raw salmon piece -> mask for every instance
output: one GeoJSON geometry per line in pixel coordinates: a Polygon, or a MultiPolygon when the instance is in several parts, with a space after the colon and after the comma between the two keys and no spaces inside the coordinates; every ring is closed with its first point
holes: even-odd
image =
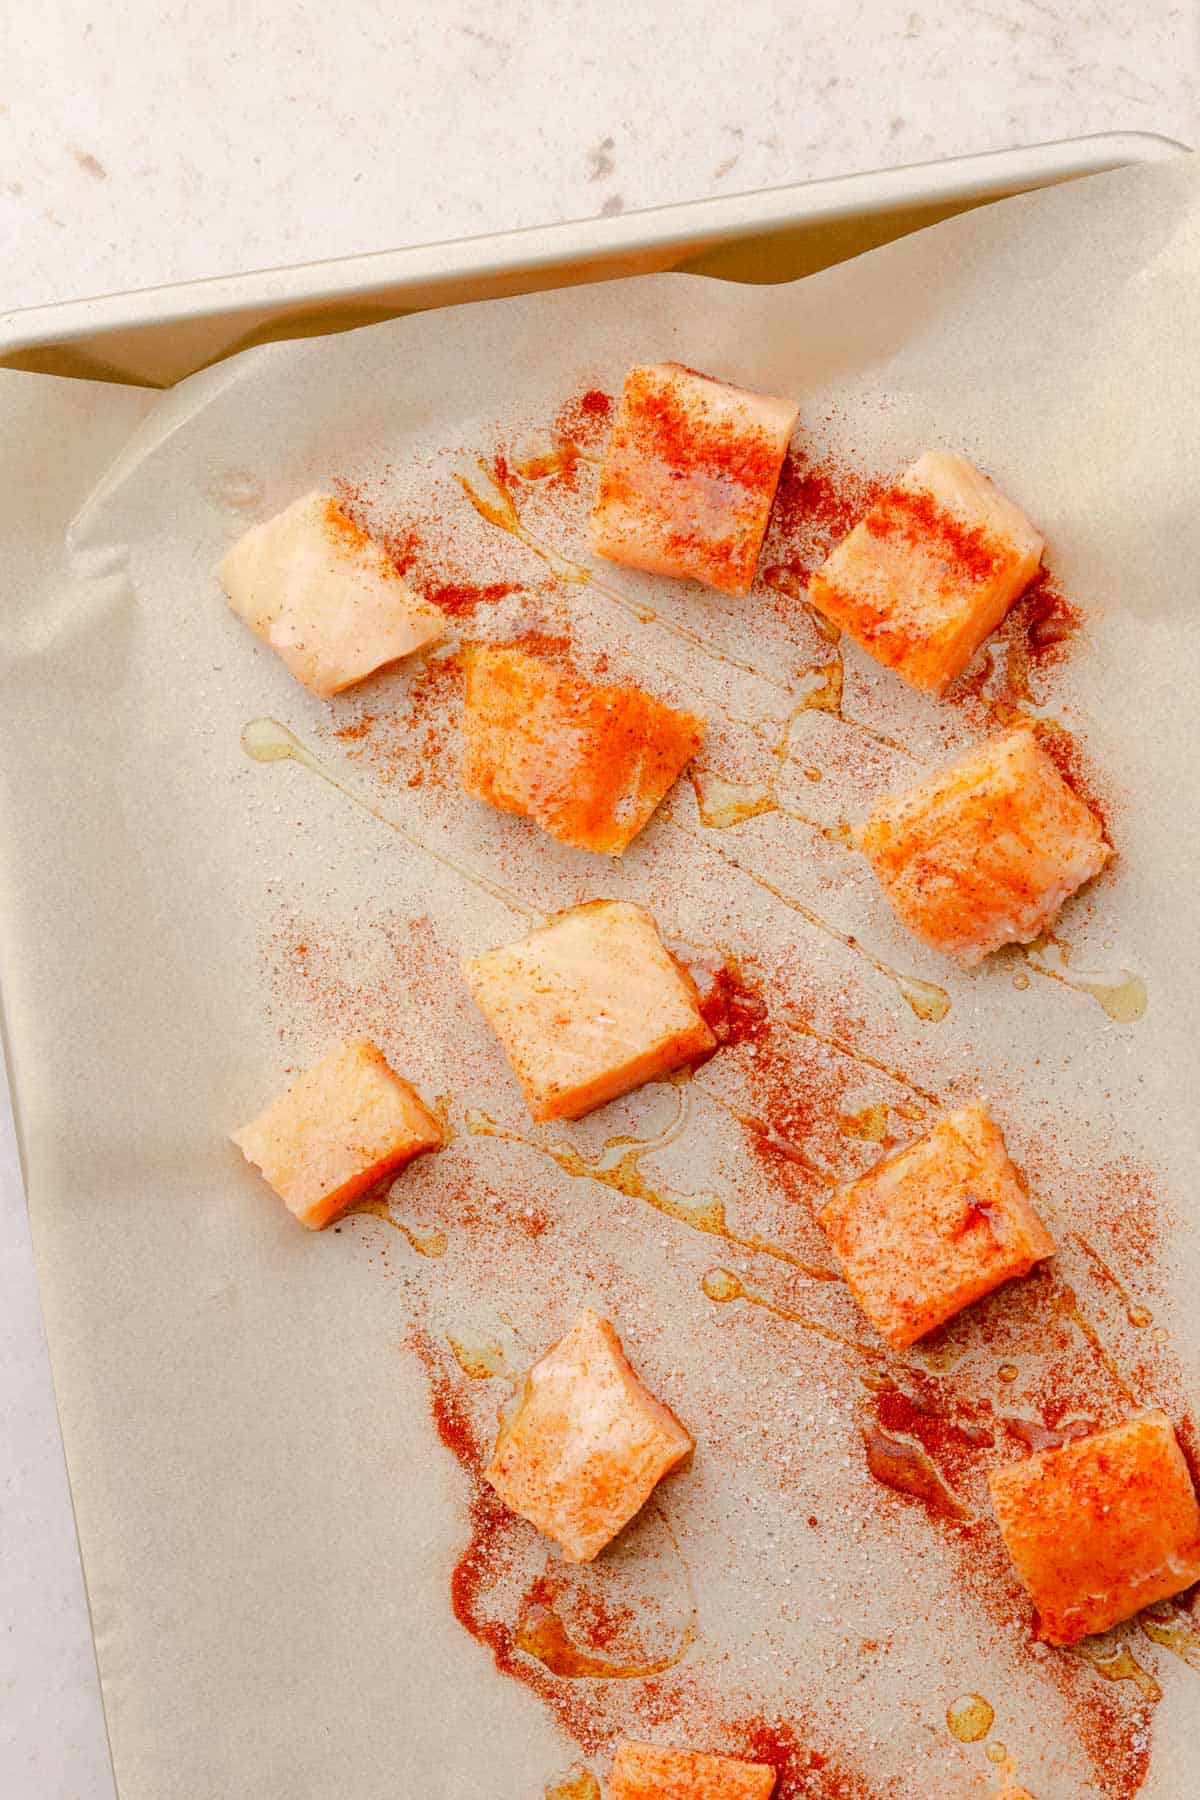
{"type": "Polygon", "coordinates": [[[884,1341],[898,1350],[906,1347],[1005,1281],[1026,1274],[1038,1260],[1054,1254],[1055,1243],[1037,1215],[1006,1152],[1002,1135],[982,1105],[974,1104],[943,1114],[929,1133],[881,1160],[861,1178],[839,1189],[819,1214],[855,1298],[884,1341]]]}
{"type": "Polygon", "coordinates": [[[637,904],[600,900],[570,908],[520,941],[463,962],[470,993],[497,1035],[522,1087],[533,1119],[576,1118],[641,1085],[714,1051],[717,1041],[700,1013],[695,985],[664,947],[652,916],[637,904]]]}
{"type": "Polygon", "coordinates": [[[468,792],[500,809],[528,816],[552,837],[579,848],[620,856],[643,827],[702,742],[704,720],[672,708],[635,688],[594,685],[514,646],[476,649],[467,667],[463,780],[468,792]]]}
{"type": "Polygon", "coordinates": [[[994,1512],[1010,1557],[1039,1614],[1039,1636],[1052,1644],[1067,1645],[1104,1630],[1150,1604],[1177,1594],[1200,1578],[1200,1510],[1188,1467],[1166,1414],[1155,1410],[992,1472],[988,1478],[994,1512]]]}
{"type": "Polygon", "coordinates": [[[750,589],[779,477],[798,409],[789,401],[737,388],[675,362],[635,366],[627,376],[612,433],[604,456],[591,523],[592,545],[602,557],[656,574],[692,578],[720,591],[743,595],[750,589]]]}
{"type": "Polygon", "coordinates": [[[1097,818],[1064,780],[1030,728],[1019,727],[900,794],[886,797],[875,806],[860,843],[897,915],[918,938],[970,967],[1005,944],[1031,942],[1051,924],[1067,897],[1102,869],[1111,852],[1097,818]]]}
{"type": "Polygon", "coordinates": [[[503,1425],[485,1478],[507,1505],[560,1545],[567,1562],[592,1561],[638,1512],[660,1480],[694,1450],[693,1440],[671,1411],[646,1390],[633,1371],[612,1324],[589,1308],[584,1310],[569,1332],[527,1374],[515,1410],[503,1425]]]}
{"type": "Polygon", "coordinates": [[[606,1800],[769,1800],[776,1784],[776,1771],[771,1766],[719,1755],[659,1747],[624,1739],[618,1745],[606,1791],[606,1800]]]}
{"type": "Polygon", "coordinates": [[[373,1186],[397,1172],[417,1154],[441,1147],[445,1133],[410,1084],[394,1073],[379,1050],[367,1040],[347,1040],[306,1071],[255,1120],[231,1136],[248,1160],[255,1164],[300,1222],[315,1231],[324,1227],[373,1186]]]}
{"type": "Polygon", "coordinates": [[[879,500],[813,576],[808,592],[813,603],[872,656],[916,688],[938,693],[961,672],[982,641],[994,630],[1037,572],[1045,542],[1020,509],[964,458],[932,451],[922,456],[879,500]]]}
{"type": "Polygon", "coordinates": [[[441,610],[413,593],[380,547],[351,520],[333,496],[315,491],[300,499],[272,519],[251,529],[225,556],[218,573],[232,609],[279,655],[294,676],[318,695],[328,698],[385,665],[433,642],[445,631],[446,619],[441,610]]]}

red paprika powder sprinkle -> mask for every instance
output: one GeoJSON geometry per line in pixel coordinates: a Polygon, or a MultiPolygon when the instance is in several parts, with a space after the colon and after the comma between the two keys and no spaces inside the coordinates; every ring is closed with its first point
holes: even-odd
{"type": "Polygon", "coordinates": [[[1004,561],[1008,552],[981,527],[967,527],[926,492],[892,486],[882,494],[862,522],[870,534],[879,538],[900,538],[907,543],[934,548],[945,561],[944,586],[949,588],[987,580],[1004,561]]]}

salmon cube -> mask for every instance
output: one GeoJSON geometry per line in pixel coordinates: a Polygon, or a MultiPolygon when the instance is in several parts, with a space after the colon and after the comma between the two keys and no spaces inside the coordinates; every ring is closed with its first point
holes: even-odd
{"type": "Polygon", "coordinates": [[[1188,1467],[1167,1415],[1155,1410],[993,1471],[989,1476],[992,1504],[1008,1553],[1039,1614],[1039,1636],[1052,1644],[1067,1645],[1111,1627],[1151,1603],[1171,1597],[1200,1579],[1200,1508],[1188,1467]]]}
{"type": "Polygon", "coordinates": [[[862,1177],[839,1189],[819,1214],[855,1298],[882,1338],[895,1349],[903,1349],[1008,1279],[1026,1274],[1038,1260],[1054,1254],[1055,1244],[1031,1204],[998,1129],[982,1105],[974,1104],[944,1114],[928,1134],[882,1159],[862,1177]]]}
{"type": "Polygon", "coordinates": [[[1020,509],[964,458],[934,451],[922,456],[875,504],[814,575],[808,591],[813,604],[878,661],[918,689],[938,693],[962,671],[980,644],[997,626],[1038,571],[1044,541],[1020,509]]]}
{"type": "Polygon", "coordinates": [[[624,1739],[618,1745],[606,1791],[606,1800],[769,1800],[776,1783],[776,1770],[769,1765],[719,1755],[659,1747],[624,1739]]]}
{"type": "Polygon", "coordinates": [[[639,1511],[659,1481],[694,1450],[693,1439],[672,1413],[645,1388],[630,1365],[614,1327],[593,1310],[585,1308],[569,1332],[527,1373],[514,1410],[502,1426],[485,1478],[506,1505],[559,1545],[567,1562],[592,1561],[639,1511]]]}
{"type": "Polygon", "coordinates": [[[262,1174],[301,1223],[314,1231],[323,1228],[368,1190],[400,1170],[416,1155],[442,1146],[445,1132],[408,1082],[394,1073],[377,1047],[366,1040],[350,1040],[333,1049],[231,1139],[262,1174]]]}
{"type": "Polygon", "coordinates": [[[332,495],[315,491],[296,501],[276,517],[251,529],[226,555],[218,573],[232,609],[278,654],[293,675],[318,695],[328,698],[382,667],[435,641],[445,631],[446,619],[441,610],[412,592],[382,549],[354,523],[332,495]]]}
{"type": "Polygon", "coordinates": [[[514,646],[477,649],[470,657],[467,669],[463,782],[469,793],[501,809],[532,818],[545,832],[570,846],[620,856],[640,831],[701,744],[704,720],[670,707],[635,688],[594,685],[514,646]]]}
{"type": "Polygon", "coordinates": [[[644,908],[628,902],[594,901],[564,911],[525,938],[463,963],[471,994],[498,1037],[522,1087],[533,1119],[577,1118],[620,1095],[713,1052],[717,1041],[701,1014],[695,984],[664,947],[653,919],[644,908]]]}
{"type": "Polygon", "coordinates": [[[885,797],[874,807],[860,844],[897,915],[919,939],[970,967],[1003,945],[1031,942],[1049,927],[1067,898],[1102,869],[1111,852],[1098,819],[1065,781],[1031,729],[1021,726],[1002,737],[988,742],[899,795],[885,797]]]}
{"type": "Polygon", "coordinates": [[[691,578],[720,591],[743,595],[751,587],[781,469],[798,410],[790,401],[743,390],[673,362],[636,366],[628,374],[604,459],[591,524],[593,547],[602,557],[655,574],[691,578]]]}

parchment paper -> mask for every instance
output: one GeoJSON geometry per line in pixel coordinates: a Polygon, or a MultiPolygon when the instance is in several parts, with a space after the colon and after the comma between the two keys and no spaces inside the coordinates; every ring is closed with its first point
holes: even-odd
{"type": "MultiPolygon", "coordinates": [[[[1134,1622],[1104,1647],[1129,1678],[1039,1647],[985,1510],[983,1471],[1018,1450],[1000,1417],[1111,1419],[1155,1401],[1183,1420],[1197,1377],[1195,748],[1200,185],[1189,158],[1005,202],[786,288],[748,288],[674,275],[493,303],[243,354],[162,397],[116,454],[145,399],[25,376],[0,377],[6,445],[0,977],[45,1311],[122,1800],[244,1796],[532,1800],[577,1762],[602,1775],[621,1732],[721,1749],[797,1742],[779,1793],[994,1794],[1008,1771],[1042,1800],[1134,1791],[1181,1800],[1200,1786],[1196,1670],[1134,1622]],[[465,799],[454,780],[453,670],[435,663],[392,670],[329,706],[310,697],[226,609],[213,571],[241,531],[312,485],[340,479],[379,530],[414,522],[445,581],[514,585],[461,623],[463,636],[569,632],[577,661],[702,706],[711,720],[707,767],[749,788],[777,769],[767,740],[831,650],[796,604],[762,588],[740,603],[617,569],[574,583],[473,509],[453,470],[542,440],[569,396],[617,389],[629,363],[667,356],[800,401],[799,451],[884,477],[933,445],[976,458],[1047,532],[1049,564],[1085,623],[1033,697],[1077,734],[1119,850],[1112,870],[1063,914],[1069,976],[1141,975],[1149,1006],[1134,1024],[1008,953],[966,977],[906,939],[860,858],[790,814],[830,826],[981,734],[982,710],[916,697],[846,647],[844,712],[901,745],[892,751],[827,710],[796,715],[772,811],[725,830],[702,827],[686,783],[621,864],[577,853],[465,799]],[[562,1680],[517,1649],[518,1680],[452,1614],[450,1577],[471,1536],[471,1480],[433,1428],[429,1384],[489,1441],[505,1378],[468,1379],[450,1354],[518,1371],[591,1302],[613,1317],[639,1370],[696,1433],[699,1451],[573,1596],[545,1589],[575,1635],[616,1661],[677,1664],[641,1680],[562,1680]],[[656,1085],[575,1126],[537,1130],[456,973],[457,957],[520,935],[524,919],[416,848],[385,819],[544,910],[603,895],[642,899],[697,964],[741,954],[772,1008],[771,1040],[721,1053],[690,1086],[656,1085]],[[825,1189],[727,1110],[762,1119],[839,1177],[921,1127],[932,1100],[986,1094],[1062,1246],[1057,1272],[988,1301],[923,1353],[884,1362],[841,1286],[802,1273],[829,1261],[812,1214],[825,1189]],[[225,1139],[301,1066],[349,1031],[368,1033],[429,1099],[447,1095],[454,1141],[401,1178],[386,1217],[358,1214],[322,1236],[303,1233],[225,1139]],[[968,1519],[948,1523],[872,1479],[863,1449],[884,1374],[948,1418],[975,1404],[992,1438],[938,1462],[968,1519]],[[264,715],[285,724],[367,807],[295,761],[255,764],[240,747],[245,724],[264,715]],[[893,981],[795,908],[800,905],[952,1001],[942,1022],[918,1019],[893,981]],[[947,1729],[947,1707],[974,1692],[995,1710],[989,1734],[964,1744],[947,1729]],[[731,1230],[796,1258],[712,1235],[716,1199],[731,1230]]],[[[562,1565],[522,1526],[483,1549],[481,1612],[511,1631],[533,1579],[562,1565]]],[[[515,482],[522,524],[538,543],[589,566],[582,530],[592,464],[566,483],[515,482]]],[[[1186,1648],[1186,1607],[1162,1629],[1186,1648]]]]}

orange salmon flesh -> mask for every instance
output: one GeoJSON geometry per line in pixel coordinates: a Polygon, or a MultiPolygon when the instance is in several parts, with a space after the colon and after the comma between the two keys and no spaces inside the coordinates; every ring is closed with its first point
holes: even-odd
{"type": "Polygon", "coordinates": [[[645,1388],[630,1365],[613,1325],[587,1308],[567,1334],[527,1373],[514,1411],[502,1428],[485,1477],[504,1503],[558,1543],[569,1562],[592,1561],[641,1508],[660,1480],[694,1450],[693,1439],[676,1417],[645,1388]]]}

